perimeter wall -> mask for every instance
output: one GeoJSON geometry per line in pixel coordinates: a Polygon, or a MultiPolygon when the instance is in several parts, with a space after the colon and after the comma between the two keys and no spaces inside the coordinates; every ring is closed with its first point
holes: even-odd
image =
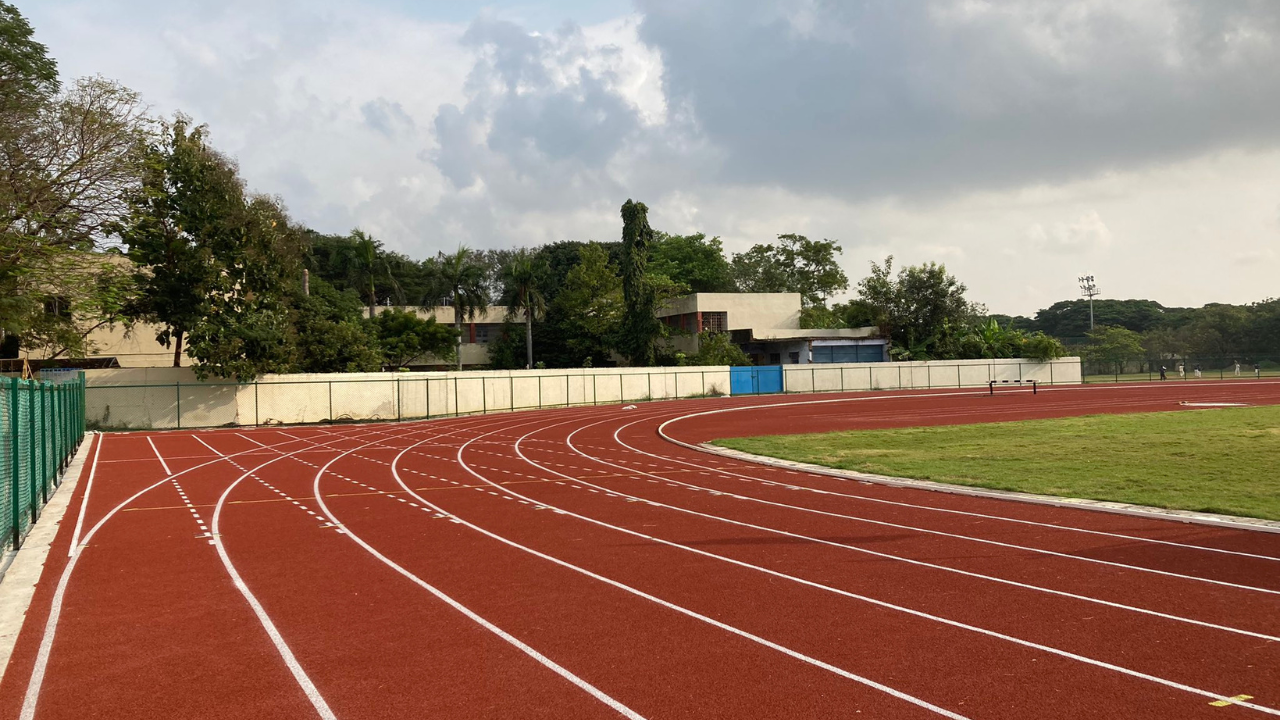
{"type": "MultiPolygon", "coordinates": [[[[198,380],[189,368],[133,368],[86,371],[86,419],[90,426],[108,429],[158,429],[427,418],[539,408],[608,404],[666,399],[729,395],[731,370],[726,366],[708,367],[600,368],[494,371],[268,375],[250,383],[198,380]]],[[[988,380],[1035,379],[1043,383],[1080,384],[1080,360],[1067,357],[1052,363],[1006,360],[783,366],[786,392],[814,392],[986,386],[988,380]]]]}

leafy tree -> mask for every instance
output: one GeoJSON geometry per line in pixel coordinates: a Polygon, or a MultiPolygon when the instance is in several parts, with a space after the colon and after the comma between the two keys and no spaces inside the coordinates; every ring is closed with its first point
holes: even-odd
{"type": "Polygon", "coordinates": [[[598,243],[588,243],[577,248],[580,260],[567,274],[560,291],[550,303],[546,325],[557,329],[565,354],[562,364],[566,366],[581,366],[589,360],[593,366],[602,366],[609,357],[612,338],[616,336],[623,313],[623,304],[621,280],[604,246],[598,243]]]}
{"type": "Polygon", "coordinates": [[[454,253],[440,253],[431,265],[431,271],[449,304],[454,308],[455,350],[458,371],[462,369],[461,344],[463,317],[473,321],[488,304],[489,298],[485,268],[477,253],[461,245],[454,253]]]}
{"type": "Polygon", "coordinates": [[[656,360],[658,338],[662,338],[664,327],[656,317],[658,302],[654,279],[647,271],[649,249],[654,234],[648,223],[646,205],[628,199],[620,209],[623,220],[621,278],[624,306],[621,322],[615,345],[620,354],[635,366],[651,366],[656,360]]]}
{"type": "Polygon", "coordinates": [[[386,361],[390,365],[403,368],[413,360],[429,354],[448,361],[456,346],[457,334],[455,330],[440,324],[434,318],[420,319],[416,314],[397,309],[385,309],[376,318],[374,322],[386,361]]]}
{"type": "MultiPolygon", "coordinates": [[[[1122,327],[1141,333],[1166,324],[1170,315],[1170,310],[1151,300],[1095,300],[1093,304],[1094,324],[1122,327]]],[[[1078,299],[1058,302],[1036,313],[1033,328],[1060,338],[1073,338],[1084,337],[1090,329],[1090,303],[1086,300],[1078,299]]]]}
{"type": "Polygon", "coordinates": [[[671,281],[687,286],[692,293],[734,292],[736,288],[731,267],[724,255],[720,239],[716,236],[708,240],[703,232],[690,235],[668,235],[660,232],[655,234],[648,265],[648,273],[668,277],[671,281]]]}
{"type": "Polygon", "coordinates": [[[546,301],[541,289],[541,284],[548,269],[545,263],[534,253],[524,249],[511,255],[502,269],[503,286],[502,303],[508,307],[508,321],[522,313],[524,317],[525,331],[526,369],[533,369],[533,320],[544,318],[546,311],[546,301]]]}
{"type": "Polygon", "coordinates": [[[174,348],[174,367],[180,365],[184,337],[190,335],[190,355],[200,361],[196,374],[249,379],[262,372],[280,371],[290,364],[287,294],[297,272],[303,237],[274,200],[264,197],[247,198],[233,164],[206,145],[204,127],[189,128],[189,121],[179,116],[160,141],[152,145],[142,187],[131,196],[129,218],[117,228],[134,264],[141,295],[132,312],[135,317],[162,325],[156,340],[174,348]]]}
{"type": "Polygon", "coordinates": [[[1041,361],[1047,361],[1056,359],[1066,355],[1066,350],[1060,341],[1041,332],[1037,331],[1025,336],[1022,344],[1021,357],[1041,361]]]}
{"type": "Polygon", "coordinates": [[[699,350],[690,360],[690,364],[700,366],[744,366],[752,364],[750,357],[737,345],[732,342],[730,334],[720,332],[704,331],[699,334],[699,350]]]}
{"type": "Polygon", "coordinates": [[[801,294],[805,306],[824,305],[830,297],[848,288],[848,278],[840,267],[836,256],[843,251],[837,242],[828,240],[813,241],[802,235],[794,234],[778,235],[779,245],[756,245],[746,252],[733,256],[732,269],[739,290],[743,292],[797,292],[801,294]]]}
{"type": "Polygon", "coordinates": [[[368,306],[370,319],[374,316],[378,298],[376,284],[377,280],[384,277],[393,280],[380,243],[359,229],[354,229],[351,234],[352,241],[340,250],[340,257],[348,286],[356,289],[368,306]]]}
{"type": "Polygon", "coordinates": [[[1094,362],[1113,366],[1117,372],[1122,372],[1125,362],[1143,357],[1145,351],[1141,343],[1141,337],[1138,333],[1125,328],[1105,325],[1097,327],[1088,333],[1089,344],[1085,348],[1085,359],[1094,362]]]}
{"type": "Polygon", "coordinates": [[[292,324],[295,331],[295,371],[310,373],[351,372],[370,372],[380,370],[383,362],[382,348],[370,322],[364,319],[361,299],[352,291],[340,292],[322,278],[316,277],[310,281],[310,295],[303,295],[300,287],[295,288],[292,300],[292,324]]]}
{"type": "Polygon", "coordinates": [[[932,263],[902,268],[895,277],[892,272],[893,257],[889,256],[882,265],[871,262],[871,274],[858,283],[859,299],[875,311],[877,323],[883,334],[892,340],[894,357],[913,360],[954,357],[960,332],[982,313],[983,309],[965,299],[966,287],[947,272],[945,266],[932,263]]]}
{"type": "Polygon", "coordinates": [[[126,213],[126,195],[140,182],[142,155],[138,150],[151,129],[137,94],[102,78],[77,79],[63,90],[58,82],[56,62],[48,56],[46,48],[34,40],[31,27],[14,6],[0,1],[0,155],[5,159],[0,165],[0,345],[8,335],[22,335],[23,344],[41,346],[53,353],[79,354],[88,350],[83,339],[93,328],[114,320],[110,314],[127,286],[97,251],[107,228],[126,213]]]}

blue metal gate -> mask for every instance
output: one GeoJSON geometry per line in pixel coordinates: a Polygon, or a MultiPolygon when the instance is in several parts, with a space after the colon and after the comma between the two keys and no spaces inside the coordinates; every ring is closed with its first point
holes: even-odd
{"type": "Polygon", "coordinates": [[[778,393],[783,391],[783,374],[781,366],[745,366],[745,367],[731,367],[730,395],[761,394],[778,393]]]}

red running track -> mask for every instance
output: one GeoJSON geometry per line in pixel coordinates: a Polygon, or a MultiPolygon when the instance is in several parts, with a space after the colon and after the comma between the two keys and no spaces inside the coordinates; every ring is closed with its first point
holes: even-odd
{"type": "Polygon", "coordinates": [[[554,410],[400,424],[106,435],[94,446],[0,686],[0,718],[831,718],[1242,718],[1280,715],[1280,534],[871,484],[743,462],[701,452],[696,444],[714,437],[1178,409],[1184,400],[1280,404],[1280,382],[1207,383],[1014,390],[755,397],[554,410]]]}

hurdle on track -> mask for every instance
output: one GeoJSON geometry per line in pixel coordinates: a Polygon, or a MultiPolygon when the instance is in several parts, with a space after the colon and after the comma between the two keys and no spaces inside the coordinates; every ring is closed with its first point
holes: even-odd
{"type": "Polygon", "coordinates": [[[1033,379],[1020,379],[1016,380],[992,380],[988,381],[990,395],[994,395],[994,389],[997,384],[1030,384],[1034,394],[1038,394],[1038,381],[1033,379]]]}

